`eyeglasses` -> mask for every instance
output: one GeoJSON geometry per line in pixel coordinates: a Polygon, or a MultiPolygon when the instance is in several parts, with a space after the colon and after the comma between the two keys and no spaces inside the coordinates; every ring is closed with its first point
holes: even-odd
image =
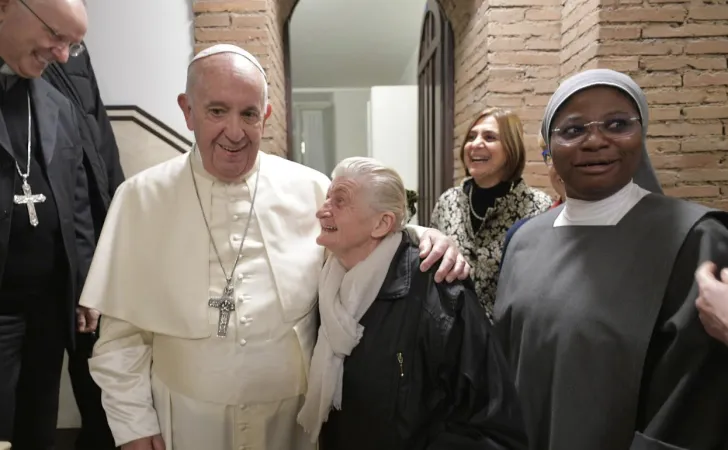
{"type": "Polygon", "coordinates": [[[57,41],[69,47],[69,56],[75,57],[81,54],[85,49],[84,45],[80,43],[70,43],[57,32],[49,25],[23,0],[17,0],[40,21],[53,36],[57,41]]]}
{"type": "Polygon", "coordinates": [[[552,141],[558,144],[566,146],[571,146],[580,144],[589,137],[591,128],[596,126],[604,137],[611,140],[619,140],[629,138],[642,129],[639,117],[614,117],[603,121],[595,121],[584,123],[569,124],[552,130],[552,141]]]}

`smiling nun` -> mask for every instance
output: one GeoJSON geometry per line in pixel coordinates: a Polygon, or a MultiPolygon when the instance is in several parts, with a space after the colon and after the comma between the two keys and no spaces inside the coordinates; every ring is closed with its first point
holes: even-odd
{"type": "Polygon", "coordinates": [[[695,269],[705,260],[715,260],[719,269],[728,266],[728,214],[661,194],[645,148],[649,110],[643,92],[631,78],[618,72],[600,69],[581,72],[562,83],[547,106],[542,128],[556,170],[566,188],[566,204],[531,219],[516,231],[505,255],[495,303],[496,329],[512,368],[522,404],[533,450],[703,450],[728,448],[728,348],[709,337],[700,324],[694,302],[698,294],[694,278],[695,269]]]}

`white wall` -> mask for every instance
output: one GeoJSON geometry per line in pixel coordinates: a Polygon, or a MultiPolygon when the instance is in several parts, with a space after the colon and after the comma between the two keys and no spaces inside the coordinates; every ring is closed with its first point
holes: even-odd
{"type": "Polygon", "coordinates": [[[410,57],[406,67],[403,72],[398,84],[403,85],[416,85],[418,82],[418,76],[419,50],[419,45],[417,45],[414,51],[410,57]]]}
{"type": "Polygon", "coordinates": [[[417,86],[378,86],[371,89],[372,157],[393,168],[400,174],[407,189],[418,190],[418,91],[417,86]]]}
{"type": "Polygon", "coordinates": [[[352,156],[368,156],[368,125],[367,104],[370,99],[370,89],[341,89],[333,92],[334,106],[335,138],[335,163],[352,156]]]}
{"type": "Polygon", "coordinates": [[[187,129],[181,112],[176,102],[177,95],[185,90],[186,67],[193,55],[194,32],[193,25],[192,0],[94,0],[88,2],[89,28],[86,39],[104,103],[110,105],[137,105],[184,136],[191,138],[192,134],[187,129]]]}

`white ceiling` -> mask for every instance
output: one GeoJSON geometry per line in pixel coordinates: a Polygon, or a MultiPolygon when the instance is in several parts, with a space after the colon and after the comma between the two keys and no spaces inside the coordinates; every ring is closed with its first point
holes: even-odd
{"type": "Polygon", "coordinates": [[[296,88],[363,87],[398,84],[419,45],[421,23],[424,13],[426,0],[299,0],[292,16],[290,32],[292,85],[296,88]]]}

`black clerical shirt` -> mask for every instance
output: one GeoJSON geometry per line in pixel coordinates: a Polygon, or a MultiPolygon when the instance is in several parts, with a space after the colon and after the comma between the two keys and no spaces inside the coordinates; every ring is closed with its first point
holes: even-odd
{"type": "MultiPolygon", "coordinates": [[[[12,203],[10,234],[7,251],[5,269],[0,282],[0,313],[10,313],[19,312],[31,305],[31,301],[42,300],[51,292],[63,292],[67,275],[57,207],[48,181],[46,164],[39,142],[39,133],[36,120],[37,112],[33,110],[33,123],[31,135],[31,161],[28,181],[34,194],[43,194],[46,198],[43,203],[34,203],[39,222],[37,227],[31,227],[27,205],[12,203]]],[[[22,195],[22,179],[17,172],[15,160],[23,173],[27,172],[28,96],[31,81],[18,77],[6,91],[0,85],[0,108],[13,149],[0,150],[6,152],[1,159],[10,161],[9,168],[2,171],[2,176],[14,176],[14,193],[4,193],[0,195],[22,195]]]]}

